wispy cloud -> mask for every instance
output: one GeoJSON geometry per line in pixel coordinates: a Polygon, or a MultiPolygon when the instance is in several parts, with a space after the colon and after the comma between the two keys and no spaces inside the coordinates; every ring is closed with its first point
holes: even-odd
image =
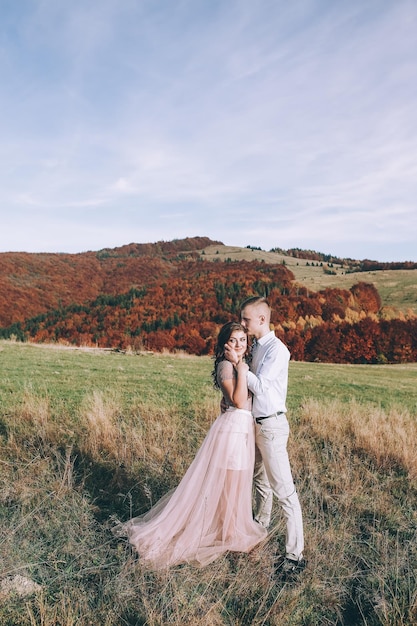
{"type": "Polygon", "coordinates": [[[295,3],[239,0],[223,3],[196,1],[121,3],[116,0],[58,3],[52,0],[36,0],[31,4],[14,3],[2,8],[0,66],[3,75],[0,162],[0,205],[7,218],[0,233],[0,249],[61,250],[75,251],[120,245],[125,242],[205,235],[236,245],[326,248],[330,252],[392,260],[399,254],[411,258],[416,248],[417,144],[417,5],[411,0],[338,3],[299,0],[295,3]]]}

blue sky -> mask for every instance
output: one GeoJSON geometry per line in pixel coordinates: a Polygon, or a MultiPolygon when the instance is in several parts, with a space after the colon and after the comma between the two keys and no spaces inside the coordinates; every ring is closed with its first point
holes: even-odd
{"type": "Polygon", "coordinates": [[[341,256],[386,261],[417,260],[417,6],[416,0],[117,0],[2,0],[0,7],[0,162],[0,251],[75,252],[194,236],[207,236],[230,245],[312,249],[341,256]]]}

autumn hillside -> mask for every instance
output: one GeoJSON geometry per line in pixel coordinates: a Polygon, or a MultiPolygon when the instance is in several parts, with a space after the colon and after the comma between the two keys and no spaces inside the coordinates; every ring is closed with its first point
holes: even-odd
{"type": "MultiPolygon", "coordinates": [[[[150,244],[131,244],[118,248],[75,254],[0,253],[0,336],[40,342],[55,341],[69,345],[92,345],[108,348],[143,350],[182,350],[195,354],[211,353],[220,324],[238,315],[240,304],[244,298],[256,294],[268,295],[274,310],[273,320],[276,332],[289,345],[294,359],[336,362],[373,363],[417,361],[417,318],[413,313],[387,316],[375,283],[362,280],[364,274],[358,273],[348,288],[326,287],[315,290],[298,281],[297,273],[301,267],[299,258],[270,253],[266,261],[258,250],[248,249],[244,258],[235,258],[223,244],[203,237],[150,244]]],[[[320,262],[320,273],[335,275],[342,265],[320,262]]],[[[316,267],[319,263],[304,259],[301,266],[316,267]]]]}
{"type": "Polygon", "coordinates": [[[6,326],[54,309],[74,304],[80,304],[94,299],[103,294],[123,294],[133,287],[140,287],[170,278],[177,268],[170,260],[178,254],[185,254],[212,244],[217,243],[203,237],[169,242],[161,242],[154,244],[131,244],[117,248],[77,254],[26,253],[18,252],[0,253],[0,326],[6,326]]]}

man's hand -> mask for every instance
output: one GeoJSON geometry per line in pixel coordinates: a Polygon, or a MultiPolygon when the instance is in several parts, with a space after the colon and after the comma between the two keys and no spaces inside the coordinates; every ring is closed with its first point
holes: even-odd
{"type": "Polygon", "coordinates": [[[224,350],[225,358],[233,364],[234,366],[238,364],[239,360],[239,358],[236,353],[235,350],[228,345],[227,344],[224,346],[224,350]]]}

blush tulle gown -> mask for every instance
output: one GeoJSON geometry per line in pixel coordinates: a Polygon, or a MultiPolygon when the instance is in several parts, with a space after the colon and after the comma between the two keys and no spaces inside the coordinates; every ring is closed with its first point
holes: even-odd
{"type": "MultiPolygon", "coordinates": [[[[252,488],[255,442],[253,417],[249,409],[239,409],[229,406],[213,423],[193,461],[178,486],[163,497],[146,513],[127,522],[124,527],[130,542],[136,549],[141,560],[156,570],[184,563],[189,563],[199,567],[205,566],[227,551],[248,552],[266,537],[266,530],[252,519],[252,488]]],[[[227,372],[231,364],[223,361],[222,373],[227,372]]]]}

